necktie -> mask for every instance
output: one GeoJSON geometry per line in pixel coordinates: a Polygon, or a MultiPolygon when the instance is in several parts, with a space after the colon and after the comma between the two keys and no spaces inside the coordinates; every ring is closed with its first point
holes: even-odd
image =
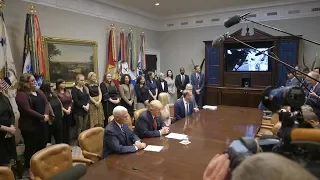
{"type": "Polygon", "coordinates": [[[201,75],[197,74],[198,86],[199,89],[200,80],[200,76],[201,75]]]}
{"type": "Polygon", "coordinates": [[[184,75],[181,75],[181,80],[183,85],[184,83],[185,79],[184,75]]]}
{"type": "Polygon", "coordinates": [[[185,111],[185,117],[189,116],[188,115],[189,108],[189,104],[187,102],[186,104],[185,108],[186,106],[185,111]]]}
{"type": "Polygon", "coordinates": [[[121,130],[124,135],[125,135],[125,131],[124,130],[123,125],[121,125],[121,130]]]}
{"type": "Polygon", "coordinates": [[[157,130],[157,127],[156,116],[153,120],[153,124],[154,130],[157,130]]]}

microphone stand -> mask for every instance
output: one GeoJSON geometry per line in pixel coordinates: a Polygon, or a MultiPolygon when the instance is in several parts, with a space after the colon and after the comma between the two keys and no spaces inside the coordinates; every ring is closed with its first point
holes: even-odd
{"type": "Polygon", "coordinates": [[[246,21],[252,22],[252,23],[260,25],[274,30],[280,32],[293,36],[306,41],[320,46],[320,43],[318,42],[307,39],[300,36],[298,36],[288,32],[286,32],[282,30],[268,25],[254,21],[246,18],[247,17],[242,17],[242,19],[244,19],[246,21]]]}
{"type": "Polygon", "coordinates": [[[319,83],[320,83],[320,81],[299,70],[294,68],[294,67],[282,61],[278,58],[270,55],[262,51],[261,51],[254,47],[234,37],[229,35],[226,35],[227,38],[230,38],[244,45],[253,49],[254,49],[260,53],[261,53],[275,60],[283,65],[287,68],[289,69],[289,68],[304,75],[309,78],[319,83]]]}

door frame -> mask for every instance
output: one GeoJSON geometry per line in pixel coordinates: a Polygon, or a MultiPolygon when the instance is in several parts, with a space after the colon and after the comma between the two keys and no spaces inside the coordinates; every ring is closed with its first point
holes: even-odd
{"type": "Polygon", "coordinates": [[[157,69],[156,70],[158,74],[160,71],[160,51],[159,50],[151,49],[146,49],[145,52],[146,55],[156,55],[157,59],[157,63],[156,66],[157,64],[157,69]]]}

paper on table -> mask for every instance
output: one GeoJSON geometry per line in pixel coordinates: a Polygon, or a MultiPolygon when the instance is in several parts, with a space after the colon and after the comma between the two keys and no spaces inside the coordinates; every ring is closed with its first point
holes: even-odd
{"type": "Polygon", "coordinates": [[[168,135],[164,137],[173,139],[182,140],[186,137],[188,136],[184,134],[172,133],[171,133],[168,135]]]}
{"type": "Polygon", "coordinates": [[[217,106],[213,106],[205,105],[204,107],[203,105],[203,109],[216,110],[217,110],[217,106]]]}
{"type": "Polygon", "coordinates": [[[162,150],[163,146],[148,145],[144,150],[147,151],[160,152],[162,150]]]}

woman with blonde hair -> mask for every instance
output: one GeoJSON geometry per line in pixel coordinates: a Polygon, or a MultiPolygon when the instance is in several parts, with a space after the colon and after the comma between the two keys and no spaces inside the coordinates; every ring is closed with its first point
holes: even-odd
{"type": "Polygon", "coordinates": [[[120,101],[120,98],[118,90],[114,82],[113,81],[111,73],[106,73],[103,78],[103,81],[100,85],[101,90],[102,94],[102,101],[104,112],[105,119],[104,126],[107,126],[108,122],[108,117],[112,115],[113,111],[114,108],[119,105],[120,101]]]}
{"type": "Polygon", "coordinates": [[[102,94],[99,83],[97,82],[97,78],[96,73],[92,72],[91,71],[88,75],[88,82],[86,85],[89,91],[90,99],[89,114],[90,128],[95,127],[104,127],[104,112],[103,107],[101,102],[102,98],[102,94]]]}
{"type": "Polygon", "coordinates": [[[71,92],[74,105],[73,110],[73,115],[75,119],[76,123],[77,131],[78,135],[82,132],[86,130],[87,128],[88,115],[90,98],[89,99],[88,89],[84,84],[85,78],[82,74],[78,74],[76,77],[76,83],[74,87],[72,88],[71,92]]]}
{"type": "Polygon", "coordinates": [[[19,128],[21,131],[22,136],[24,140],[25,148],[24,156],[25,162],[25,166],[29,171],[30,179],[35,179],[30,169],[30,160],[33,155],[38,151],[46,147],[48,135],[48,125],[47,121],[49,120],[49,104],[45,95],[42,91],[36,88],[37,83],[35,77],[31,74],[25,73],[20,76],[19,82],[17,90],[16,101],[19,111],[20,111],[19,128]]]}

